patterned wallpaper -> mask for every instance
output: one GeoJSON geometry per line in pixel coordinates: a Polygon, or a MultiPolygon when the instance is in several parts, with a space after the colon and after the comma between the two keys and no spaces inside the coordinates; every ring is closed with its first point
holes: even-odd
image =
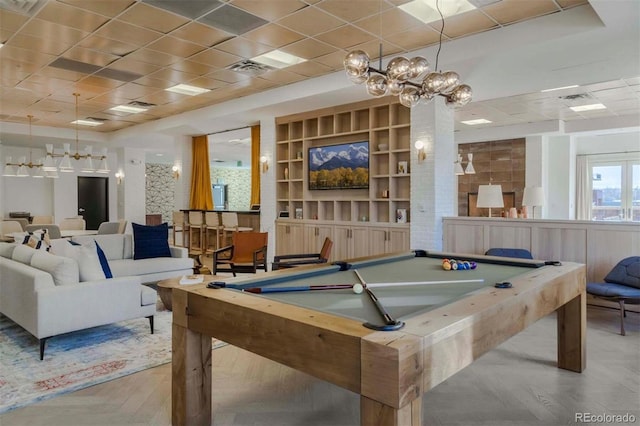
{"type": "Polygon", "coordinates": [[[175,203],[174,199],[175,183],[173,176],[171,164],[154,164],[146,163],[146,214],[162,214],[162,222],[168,222],[171,226],[172,222],[172,213],[175,203]]]}
{"type": "Polygon", "coordinates": [[[222,180],[224,184],[228,184],[229,210],[249,210],[250,206],[251,192],[251,169],[247,168],[211,168],[211,184],[217,183],[218,179],[222,180]]]}

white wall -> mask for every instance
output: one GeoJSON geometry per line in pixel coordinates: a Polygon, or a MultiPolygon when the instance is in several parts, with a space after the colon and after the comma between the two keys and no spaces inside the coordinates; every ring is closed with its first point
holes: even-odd
{"type": "MultiPolygon", "coordinates": [[[[109,219],[115,221],[118,217],[117,202],[118,198],[114,175],[116,170],[117,159],[113,152],[110,151],[108,161],[111,173],[103,175],[98,175],[90,173],[75,172],[69,173],[59,173],[59,179],[44,178],[40,179],[29,177],[22,178],[12,177],[2,177],[0,184],[2,188],[2,216],[7,217],[11,211],[27,211],[34,215],[52,215],[57,222],[66,217],[72,217],[78,215],[77,194],[77,176],[101,176],[109,177],[109,219]]],[[[27,155],[28,159],[28,149],[20,147],[3,146],[1,158],[3,167],[7,156],[11,156],[13,162],[17,161],[17,157],[27,155]]],[[[45,154],[44,149],[33,149],[32,154],[34,162],[45,154]]],[[[80,161],[72,160],[79,168],[80,161]]]]}

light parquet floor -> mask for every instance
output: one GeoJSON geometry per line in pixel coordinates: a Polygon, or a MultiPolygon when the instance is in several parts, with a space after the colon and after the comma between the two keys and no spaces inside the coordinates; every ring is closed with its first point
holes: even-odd
{"type": "MultiPolygon", "coordinates": [[[[618,335],[618,312],[609,309],[589,306],[588,310],[587,355],[587,368],[582,375],[555,368],[556,336],[555,315],[546,317],[484,356],[472,365],[424,395],[423,420],[424,425],[547,426],[576,424],[575,413],[635,415],[635,424],[640,424],[640,314],[630,312],[626,320],[627,336],[618,335]]],[[[359,397],[352,393],[233,346],[227,346],[214,351],[213,366],[214,424],[218,426],[359,426],[359,397]]],[[[30,425],[65,426],[116,426],[169,425],[171,421],[171,364],[161,366],[15,410],[0,416],[0,426],[30,425]]]]}

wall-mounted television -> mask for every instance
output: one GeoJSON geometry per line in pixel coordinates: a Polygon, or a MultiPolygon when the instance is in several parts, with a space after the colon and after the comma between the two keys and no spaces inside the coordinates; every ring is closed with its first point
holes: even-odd
{"type": "Polygon", "coordinates": [[[350,189],[369,189],[369,141],[362,141],[309,148],[308,154],[309,190],[350,189]]]}

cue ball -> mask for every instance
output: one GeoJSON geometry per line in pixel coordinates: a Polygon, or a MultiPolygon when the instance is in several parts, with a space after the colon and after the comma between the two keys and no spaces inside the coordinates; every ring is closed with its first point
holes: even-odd
{"type": "Polygon", "coordinates": [[[363,287],[361,284],[354,284],[353,287],[353,291],[355,294],[359,294],[362,293],[364,288],[363,287]]]}

